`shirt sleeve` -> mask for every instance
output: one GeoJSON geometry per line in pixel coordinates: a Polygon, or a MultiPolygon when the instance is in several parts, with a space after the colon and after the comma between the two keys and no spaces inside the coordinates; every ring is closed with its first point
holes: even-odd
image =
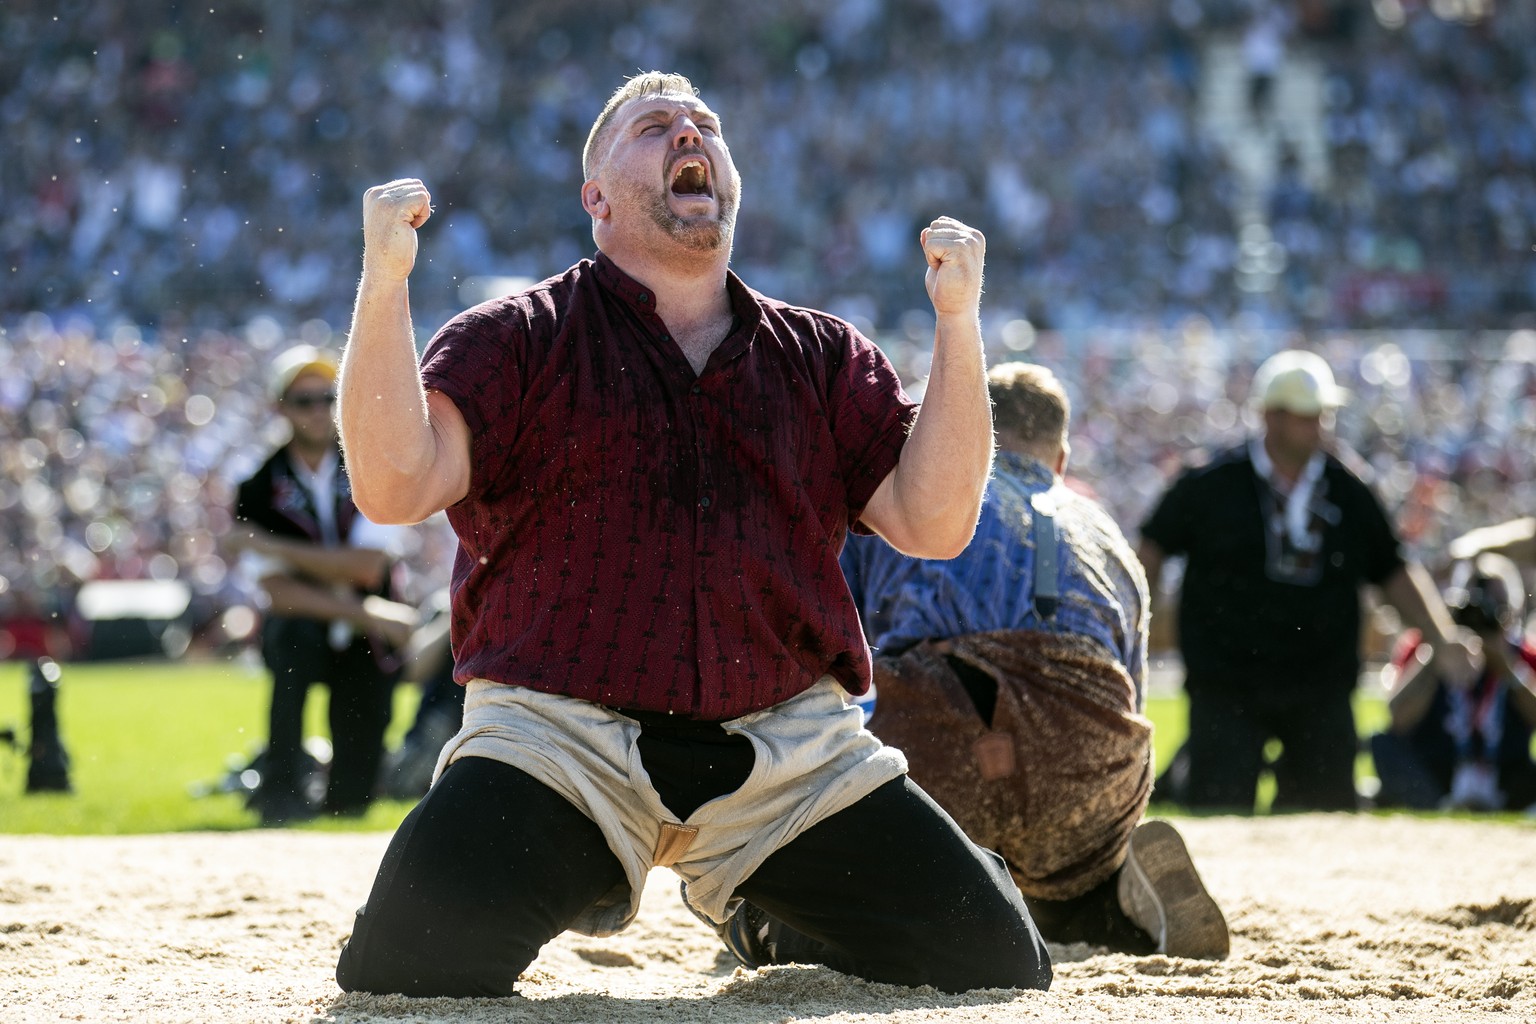
{"type": "Polygon", "coordinates": [[[1194,471],[1184,471],[1165,493],[1151,513],[1141,525],[1140,532],[1142,537],[1155,543],[1166,555],[1173,556],[1187,553],[1194,528],[1194,509],[1198,506],[1193,502],[1192,493],[1196,487],[1194,471]]]}
{"type": "Polygon", "coordinates": [[[377,524],[358,513],[354,519],[348,537],[348,547],[382,551],[394,558],[401,558],[406,554],[410,528],[404,526],[377,524]]]}
{"type": "Polygon", "coordinates": [[[1374,585],[1382,584],[1406,563],[1402,545],[1395,526],[1381,501],[1371,486],[1363,481],[1357,481],[1361,497],[1364,558],[1362,563],[1365,578],[1374,585]]]}
{"type": "Polygon", "coordinates": [[[831,382],[832,419],[845,483],[852,529],[861,535],[872,532],[857,520],[875,490],[896,466],[919,407],[906,393],[895,369],[882,351],[850,325],[842,324],[845,335],[843,354],[839,371],[831,382]]]}
{"type": "Polygon", "coordinates": [[[511,304],[493,309],[486,306],[473,308],[453,318],[438,331],[423,353],[421,371],[425,388],[440,392],[452,400],[464,418],[471,435],[472,472],[469,495],[482,495],[488,482],[501,478],[515,440],[522,389],[520,352],[525,348],[527,319],[514,316],[511,304]]]}

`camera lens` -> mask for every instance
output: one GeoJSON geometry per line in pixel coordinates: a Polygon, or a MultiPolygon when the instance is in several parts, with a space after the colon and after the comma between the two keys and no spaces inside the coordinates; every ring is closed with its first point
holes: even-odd
{"type": "Polygon", "coordinates": [[[1453,619],[1457,624],[1478,632],[1497,632],[1502,630],[1501,618],[1503,610],[1493,594],[1488,590],[1483,581],[1478,580],[1468,587],[1463,600],[1456,603],[1450,609],[1453,619]]]}

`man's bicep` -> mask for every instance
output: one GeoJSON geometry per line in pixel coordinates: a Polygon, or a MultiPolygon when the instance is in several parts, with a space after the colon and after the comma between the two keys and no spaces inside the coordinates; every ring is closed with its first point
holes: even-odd
{"type": "Polygon", "coordinates": [[[879,535],[898,550],[902,550],[903,523],[900,516],[901,511],[895,495],[896,468],[893,467],[876,488],[856,521],[879,535]]]}
{"type": "Polygon", "coordinates": [[[428,484],[436,498],[434,503],[439,510],[455,504],[468,494],[472,471],[471,447],[472,437],[467,421],[455,401],[442,391],[428,390],[427,395],[429,421],[435,438],[436,450],[433,478],[428,484]]]}

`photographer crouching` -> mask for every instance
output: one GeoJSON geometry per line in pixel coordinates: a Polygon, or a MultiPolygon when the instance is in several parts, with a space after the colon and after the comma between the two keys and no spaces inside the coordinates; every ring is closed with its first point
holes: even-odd
{"type": "Polygon", "coordinates": [[[1484,671],[1465,689],[1451,685],[1435,671],[1432,649],[1411,645],[1389,689],[1389,729],[1371,737],[1371,750],[1381,784],[1376,803],[1381,807],[1484,810],[1536,808],[1536,766],[1531,757],[1532,734],[1536,726],[1536,650],[1523,633],[1524,587],[1518,567],[1504,556],[1486,553],[1459,565],[1445,598],[1457,624],[1476,633],[1482,641],[1484,671]]]}

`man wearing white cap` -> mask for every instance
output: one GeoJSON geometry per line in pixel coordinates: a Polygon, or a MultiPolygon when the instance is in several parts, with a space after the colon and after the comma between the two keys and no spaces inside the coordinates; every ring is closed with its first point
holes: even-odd
{"type": "Polygon", "coordinates": [[[1189,715],[1187,776],[1176,796],[1192,806],[1252,809],[1267,741],[1278,738],[1285,751],[1275,766],[1275,809],[1351,809],[1357,806],[1352,773],[1359,742],[1349,701],[1360,671],[1361,587],[1371,585],[1431,642],[1437,670],[1451,678],[1472,678],[1478,662],[1475,638],[1456,627],[1426,570],[1407,558],[1387,513],[1356,465],[1346,465],[1329,440],[1333,414],[1349,397],[1320,355],[1288,349],[1265,361],[1255,376],[1252,401],[1263,418],[1263,433],[1181,474],[1142,525],[1139,553],[1154,588],[1166,557],[1187,558],[1178,611],[1178,640],[1185,665],[1189,715]]]}
{"type": "Polygon", "coordinates": [[[361,814],[371,800],[401,660],[397,653],[409,638],[416,611],[392,600],[391,574],[404,535],[401,527],[374,525],[357,511],[341,456],[333,413],[338,365],[334,355],[300,344],[276,356],[269,373],[269,395],[290,428],[290,440],[239,487],[231,543],[242,552],[242,569],[260,585],[265,601],[260,651],[273,679],[267,748],[262,761],[261,782],[251,801],[267,826],[314,816],[300,768],[303,710],[309,686],[319,681],[329,688],[329,717],[333,754],[323,809],[335,815],[361,814]]]}

